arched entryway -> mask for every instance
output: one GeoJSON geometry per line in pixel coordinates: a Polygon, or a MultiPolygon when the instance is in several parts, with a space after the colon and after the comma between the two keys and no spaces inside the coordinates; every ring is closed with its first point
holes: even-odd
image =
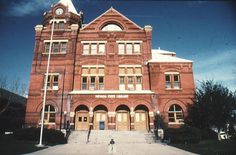
{"type": "Polygon", "coordinates": [[[128,106],[124,105],[121,105],[117,107],[116,110],[116,130],[123,131],[131,130],[130,129],[130,110],[128,106]]]}
{"type": "Polygon", "coordinates": [[[103,105],[99,105],[95,107],[94,110],[94,129],[97,130],[104,130],[108,129],[108,118],[107,114],[108,110],[107,107],[106,107],[103,105]]]}
{"type": "Polygon", "coordinates": [[[89,108],[87,106],[83,105],[79,105],[75,110],[75,130],[88,130],[89,128],[89,108]]]}
{"type": "Polygon", "coordinates": [[[144,105],[139,105],[134,109],[135,113],[134,122],[134,126],[135,130],[144,131],[149,130],[149,124],[148,126],[149,122],[148,124],[149,120],[148,113],[149,112],[148,108],[144,105]]]}

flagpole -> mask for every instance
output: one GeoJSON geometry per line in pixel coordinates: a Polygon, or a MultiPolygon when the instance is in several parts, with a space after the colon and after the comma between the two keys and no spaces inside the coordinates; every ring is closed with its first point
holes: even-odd
{"type": "Polygon", "coordinates": [[[54,25],[55,19],[54,17],[52,21],[51,34],[50,41],[49,50],[47,64],[46,74],[44,82],[44,87],[43,102],[42,109],[41,118],[41,122],[40,137],[39,144],[36,146],[40,147],[43,147],[44,145],[42,143],[43,134],[44,120],[45,107],[46,101],[47,85],[48,77],[50,62],[51,55],[52,45],[53,37],[54,29],[54,25]]]}

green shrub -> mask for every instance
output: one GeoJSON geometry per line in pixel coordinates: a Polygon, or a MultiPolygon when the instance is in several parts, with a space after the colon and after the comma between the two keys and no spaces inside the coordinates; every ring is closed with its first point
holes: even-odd
{"type": "MultiPolygon", "coordinates": [[[[43,131],[43,143],[49,144],[63,144],[67,142],[67,140],[62,132],[58,130],[52,129],[46,129],[46,127],[43,131]]],[[[39,141],[40,128],[22,128],[24,129],[20,129],[14,132],[14,137],[19,140],[32,141],[39,141]]]]}
{"type": "Polygon", "coordinates": [[[196,128],[185,126],[178,128],[167,128],[164,133],[164,139],[169,140],[170,140],[170,143],[183,144],[188,144],[199,143],[199,142],[201,138],[200,130],[196,128]]]}
{"type": "Polygon", "coordinates": [[[65,136],[61,131],[53,129],[47,129],[45,132],[45,141],[50,144],[63,144],[67,143],[67,138],[66,140],[65,136]]]}

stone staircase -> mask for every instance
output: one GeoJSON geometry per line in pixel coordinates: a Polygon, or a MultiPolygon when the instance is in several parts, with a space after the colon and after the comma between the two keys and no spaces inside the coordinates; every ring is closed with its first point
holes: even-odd
{"type": "MultiPolygon", "coordinates": [[[[109,144],[110,140],[113,139],[114,139],[115,143],[154,143],[156,142],[154,133],[149,132],[135,131],[121,131],[103,130],[91,130],[89,141],[88,143],[91,144],[101,144],[106,143],[104,144],[109,144]]],[[[70,137],[69,135],[68,143],[78,143],[85,144],[87,143],[87,139],[88,131],[72,131],[70,137]]]]}

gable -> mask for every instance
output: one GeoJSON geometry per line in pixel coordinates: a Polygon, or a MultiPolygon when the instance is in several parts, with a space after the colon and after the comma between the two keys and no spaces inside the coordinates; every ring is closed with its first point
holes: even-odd
{"type": "Polygon", "coordinates": [[[103,28],[109,24],[117,25],[119,27],[123,30],[129,31],[130,30],[137,30],[135,31],[143,30],[143,28],[142,28],[132,21],[123,15],[113,8],[111,6],[111,8],[88,24],[84,27],[83,26],[82,30],[90,30],[99,31],[103,29],[103,28]]]}

